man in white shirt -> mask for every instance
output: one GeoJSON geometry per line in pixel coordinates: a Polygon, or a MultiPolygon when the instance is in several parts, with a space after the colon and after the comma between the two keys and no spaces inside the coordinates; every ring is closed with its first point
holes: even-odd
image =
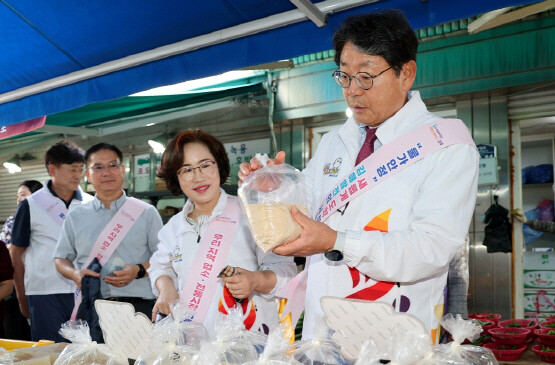
{"type": "MultiPolygon", "coordinates": [[[[434,340],[438,340],[438,320],[443,313],[443,296],[450,261],[464,242],[473,212],[476,198],[479,156],[465,127],[466,141],[446,146],[405,167],[407,160],[418,157],[419,137],[413,137],[414,148],[399,152],[388,164],[370,172],[369,179],[391,175],[333,211],[323,222],[309,219],[293,207],[292,216],[304,228],[298,239],[274,249],[277,254],[292,256],[310,256],[302,338],[312,338],[317,318],[322,312],[319,301],[323,295],[390,303],[397,311],[412,314],[421,320],[434,340]]],[[[417,38],[403,14],[395,11],[351,17],[347,19],[333,37],[337,69],[333,74],[336,83],[343,88],[344,97],[353,114],[345,123],[324,136],[315,155],[304,171],[311,217],[321,216],[320,207],[339,192],[352,195],[369,184],[365,180],[349,173],[375,151],[398,139],[435,122],[443,122],[441,117],[428,112],[417,91],[410,91],[416,76],[417,38]]],[[[257,159],[241,165],[239,176],[242,181],[252,170],[260,168],[257,159]]],[[[283,163],[285,154],[281,151],[271,163],[283,163]]]]}
{"type": "Polygon", "coordinates": [[[92,199],[90,195],[82,192],[79,186],[83,173],[84,151],[79,147],[70,141],[61,141],[52,146],[45,154],[45,165],[51,178],[42,189],[33,194],[19,204],[14,220],[10,252],[14,269],[14,280],[21,313],[31,320],[31,336],[34,341],[44,339],[58,341],[65,341],[58,333],[61,324],[69,320],[73,303],[73,283],[58,273],[55,268],[53,252],[67,212],[92,199]]]}

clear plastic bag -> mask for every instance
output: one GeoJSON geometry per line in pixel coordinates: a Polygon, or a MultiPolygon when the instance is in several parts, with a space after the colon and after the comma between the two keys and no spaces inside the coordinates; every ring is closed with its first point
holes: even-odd
{"type": "Polygon", "coordinates": [[[194,313],[186,306],[180,303],[176,303],[171,306],[171,314],[155,324],[153,329],[151,341],[152,346],[155,350],[149,353],[139,356],[135,361],[135,365],[152,365],[175,364],[185,365],[192,364],[193,360],[198,354],[198,350],[202,341],[207,341],[207,332],[203,325],[195,322],[191,322],[190,319],[194,313]]]}
{"type": "Polygon", "coordinates": [[[103,344],[98,344],[91,339],[88,324],[80,320],[75,321],[69,321],[63,324],[59,332],[62,336],[73,343],[66,346],[54,364],[55,365],[127,365],[129,361],[113,353],[107,345],[103,344]]]}
{"type": "Polygon", "coordinates": [[[266,340],[266,336],[245,330],[242,318],[242,312],[236,308],[232,308],[227,315],[219,314],[216,319],[215,326],[215,339],[210,342],[206,342],[202,343],[200,350],[194,361],[194,365],[244,364],[258,359],[258,355],[264,351],[264,347],[266,340]]]}
{"type": "Polygon", "coordinates": [[[253,172],[249,175],[238,190],[238,194],[243,210],[256,243],[265,253],[277,246],[294,240],[301,234],[302,228],[291,216],[291,208],[294,204],[303,214],[308,215],[304,177],[300,171],[288,164],[272,165],[265,165],[268,156],[257,155],[258,160],[266,167],[253,172]]]}
{"type": "Polygon", "coordinates": [[[379,348],[371,339],[363,343],[357,360],[355,365],[376,365],[384,363],[383,361],[389,361],[393,364],[400,365],[441,365],[433,359],[432,345],[430,336],[424,334],[418,335],[398,329],[393,332],[389,339],[385,348],[379,348]]]}
{"type": "Polygon", "coordinates": [[[297,341],[293,344],[294,348],[292,355],[292,357],[304,365],[340,365],[351,364],[351,362],[344,358],[341,354],[336,344],[332,342],[329,329],[325,324],[323,316],[317,321],[314,332],[314,338],[309,340],[303,340],[297,341]]]}
{"type": "Polygon", "coordinates": [[[14,363],[25,360],[30,360],[32,359],[38,363],[40,360],[44,359],[45,364],[49,365],[53,364],[68,344],[64,342],[62,343],[57,343],[53,344],[34,347],[27,347],[17,348],[13,350],[12,354],[14,358],[14,363]]]}
{"type": "Polygon", "coordinates": [[[280,326],[274,326],[267,337],[266,345],[263,352],[260,356],[258,360],[246,363],[246,365],[300,365],[300,363],[287,354],[290,347],[289,341],[289,337],[285,337],[284,328],[280,326]]]}
{"type": "Polygon", "coordinates": [[[11,353],[2,347],[0,347],[0,365],[13,365],[13,357],[11,353]]]}
{"type": "Polygon", "coordinates": [[[473,320],[465,320],[458,314],[454,318],[450,313],[442,318],[440,322],[443,328],[449,332],[453,338],[453,342],[434,346],[434,358],[439,364],[456,365],[497,365],[498,363],[491,350],[481,347],[469,345],[461,345],[466,338],[472,342],[478,338],[482,330],[480,324],[473,320]]]}

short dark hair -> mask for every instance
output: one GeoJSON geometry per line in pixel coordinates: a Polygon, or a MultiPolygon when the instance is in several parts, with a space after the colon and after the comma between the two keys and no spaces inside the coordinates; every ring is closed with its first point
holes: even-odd
{"type": "Polygon", "coordinates": [[[334,60],[340,67],[341,53],[346,43],[351,43],[359,51],[371,55],[379,56],[383,57],[394,70],[399,75],[403,65],[412,60],[416,61],[418,42],[416,35],[402,12],[397,10],[391,10],[382,12],[351,16],[347,18],[333,36],[333,44],[335,52],[334,60]]]}
{"type": "Polygon", "coordinates": [[[39,190],[43,187],[43,184],[36,180],[25,180],[18,186],[25,186],[33,193],[39,190]]]}
{"type": "Polygon", "coordinates": [[[112,151],[117,155],[120,162],[120,163],[123,162],[123,155],[121,150],[116,146],[112,144],[104,143],[99,143],[92,146],[86,151],[85,156],[85,162],[88,164],[91,155],[101,150],[108,150],[112,151]]]}
{"type": "Polygon", "coordinates": [[[223,144],[213,136],[206,132],[197,129],[192,131],[184,131],[179,133],[170,141],[163,154],[160,169],[157,176],[165,181],[166,186],[173,195],[178,196],[182,194],[182,192],[177,175],[177,172],[182,166],[184,158],[183,151],[186,144],[195,142],[200,143],[206,146],[214,157],[217,163],[220,177],[220,186],[224,184],[230,173],[230,165],[228,157],[223,144]]]}
{"type": "Polygon", "coordinates": [[[60,164],[71,164],[76,162],[80,162],[84,163],[84,150],[74,143],[67,140],[63,140],[58,142],[49,148],[45,154],[45,165],[48,170],[48,165],[55,164],[58,168],[60,164]]]}

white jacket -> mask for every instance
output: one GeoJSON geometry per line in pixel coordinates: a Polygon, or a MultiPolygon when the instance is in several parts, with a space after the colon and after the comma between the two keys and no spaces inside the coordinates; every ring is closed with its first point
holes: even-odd
{"type": "MultiPolygon", "coordinates": [[[[431,332],[432,338],[437,338],[438,319],[443,315],[443,297],[450,260],[465,241],[476,200],[479,156],[474,145],[456,144],[432,153],[351,201],[343,215],[338,210],[324,222],[335,230],[346,233],[344,260],[332,263],[322,255],[312,256],[309,268],[303,338],[311,338],[317,316],[321,314],[320,297],[328,295],[382,301],[393,305],[397,311],[406,312],[419,318],[431,332]]],[[[306,177],[310,208],[313,216],[327,194],[339,180],[353,168],[361,143],[358,123],[352,118],[324,136],[314,157],[303,172],[306,177]],[[339,171],[333,171],[334,162],[339,171]]],[[[379,126],[377,131],[378,147],[411,130],[442,118],[428,112],[418,92],[410,92],[408,103],[392,117],[379,126]]]]}
{"type": "MultiPolygon", "coordinates": [[[[268,329],[277,324],[279,320],[276,306],[273,300],[275,292],[279,289],[296,274],[296,266],[292,257],[285,257],[276,255],[270,252],[266,254],[257,246],[250,232],[245,216],[242,215],[239,226],[232,243],[232,248],[229,253],[226,264],[251,271],[264,270],[270,270],[274,272],[277,278],[276,287],[268,294],[261,295],[254,292],[249,301],[243,301],[244,322],[247,329],[268,333],[268,329]]],[[[171,277],[178,292],[183,287],[199,246],[197,242],[198,237],[193,228],[186,220],[183,211],[187,211],[191,202],[187,201],[182,211],[173,217],[160,231],[158,236],[159,240],[158,249],[150,259],[150,267],[148,271],[154,294],[160,295],[154,283],[161,275],[167,275],[171,277]]],[[[209,334],[214,334],[214,321],[218,311],[227,311],[230,303],[236,304],[229,295],[225,298],[223,282],[218,279],[218,286],[204,322],[209,334]]],[[[208,222],[212,221],[216,216],[222,213],[227,203],[227,194],[220,188],[221,194],[219,200],[208,222]]],[[[201,228],[201,238],[209,224],[204,224],[201,228]]]]}

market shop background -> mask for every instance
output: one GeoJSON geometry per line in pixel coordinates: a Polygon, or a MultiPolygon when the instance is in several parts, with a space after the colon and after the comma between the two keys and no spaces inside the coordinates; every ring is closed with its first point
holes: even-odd
{"type": "MultiPolygon", "coordinates": [[[[553,128],[547,125],[538,130],[536,126],[555,117],[555,16],[548,12],[524,21],[469,36],[465,29],[470,19],[418,31],[421,41],[417,60],[419,71],[415,86],[420,91],[430,109],[444,117],[457,117],[466,122],[477,144],[494,144],[498,150],[499,185],[480,187],[474,217],[470,227],[470,265],[469,312],[493,312],[502,314],[504,318],[512,317],[520,297],[512,272],[523,273],[518,268],[518,257],[500,253],[488,254],[482,244],[484,227],[483,214],[493,201],[493,195],[498,195],[500,204],[508,208],[517,205],[510,196],[514,188],[511,182],[511,125],[525,123],[534,127],[521,130],[522,134],[553,133],[553,128]]],[[[66,136],[85,148],[101,141],[117,144],[124,151],[128,175],[124,188],[134,195],[157,204],[157,208],[182,207],[184,199],[171,197],[154,177],[155,164],[149,170],[149,181],[143,191],[135,186],[134,156],[149,154],[151,165],[157,159],[146,142],[150,138],[170,138],[173,132],[191,128],[202,128],[228,144],[268,138],[270,152],[276,148],[287,152],[287,162],[300,169],[304,167],[315,149],[322,133],[344,121],[346,105],[341,92],[330,76],[335,69],[332,50],[293,59],[294,68],[263,71],[257,77],[244,80],[245,85],[257,84],[262,86],[227,95],[213,93],[203,101],[185,105],[175,113],[161,111],[132,117],[133,121],[117,122],[117,118],[100,123],[87,125],[86,129],[102,128],[111,121],[119,130],[104,137],[92,134],[74,135],[79,132],[68,127],[66,136]],[[155,124],[147,127],[155,119],[155,124]]],[[[45,180],[47,175],[41,158],[48,147],[63,136],[64,127],[37,137],[30,136],[0,142],[0,157],[6,160],[16,154],[28,153],[37,159],[22,162],[23,173],[11,175],[2,169],[0,177],[0,220],[4,220],[15,211],[15,192],[19,183],[28,178],[45,180]]],[[[225,189],[232,192],[236,187],[231,180],[225,189]]]]}

